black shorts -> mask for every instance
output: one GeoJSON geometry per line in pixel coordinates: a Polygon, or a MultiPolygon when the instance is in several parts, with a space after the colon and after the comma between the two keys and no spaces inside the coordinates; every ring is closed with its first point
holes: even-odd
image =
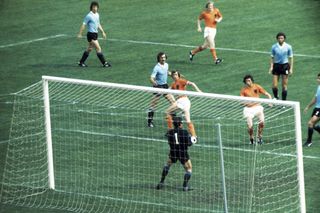
{"type": "Polygon", "coordinates": [[[274,75],[288,75],[289,73],[290,68],[290,64],[287,63],[283,64],[274,63],[272,73],[274,75]]]}
{"type": "MultiPolygon", "coordinates": [[[[152,87],[157,88],[168,89],[169,88],[168,84],[164,84],[162,85],[158,85],[152,87]]],[[[164,94],[154,93],[153,94],[157,96],[161,96],[161,95],[165,96],[168,94],[164,94]]]]}
{"type": "Polygon", "coordinates": [[[87,41],[90,42],[93,40],[97,40],[98,38],[98,33],[96,33],[88,32],[87,35],[87,41]]]}
{"type": "Polygon", "coordinates": [[[171,151],[169,155],[170,160],[171,158],[172,163],[176,163],[179,160],[182,165],[183,165],[190,159],[189,156],[188,152],[187,152],[171,151]]]}
{"type": "Polygon", "coordinates": [[[313,112],[312,113],[311,117],[315,116],[320,117],[320,108],[314,108],[313,112]]]}

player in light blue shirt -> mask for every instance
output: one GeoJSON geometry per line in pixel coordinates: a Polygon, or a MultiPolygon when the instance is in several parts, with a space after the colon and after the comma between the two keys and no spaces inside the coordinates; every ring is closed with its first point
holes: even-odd
{"type": "Polygon", "coordinates": [[[271,56],[269,73],[273,75],[273,82],[272,89],[274,96],[274,98],[279,99],[278,94],[278,82],[281,75],[282,79],[282,100],[287,100],[287,96],[288,76],[293,74],[293,51],[291,45],[285,42],[286,36],[284,33],[281,32],[276,35],[276,38],[278,42],[272,46],[271,52],[271,56]]]}
{"type": "Polygon", "coordinates": [[[313,111],[310,119],[308,122],[308,136],[307,140],[305,144],[306,147],[310,147],[312,144],[312,140],[313,130],[316,130],[319,134],[320,132],[320,126],[315,124],[320,120],[320,72],[317,76],[317,81],[318,85],[317,90],[315,95],[312,99],[310,103],[308,104],[304,110],[305,114],[311,106],[315,105],[315,107],[313,111]]]}
{"type": "Polygon", "coordinates": [[[84,52],[78,64],[81,67],[88,67],[86,66],[85,62],[93,48],[95,48],[98,57],[104,68],[105,67],[111,67],[111,64],[106,61],[101,49],[100,45],[98,41],[98,29],[102,32],[103,38],[106,39],[106,34],[105,32],[100,24],[100,18],[98,12],[99,4],[96,2],[92,2],[90,6],[90,11],[86,16],[84,19],[83,23],[80,28],[79,35],[78,33],[78,38],[81,38],[84,30],[87,26],[88,33],[87,31],[87,41],[89,42],[88,47],[84,52]]]}
{"type": "MultiPolygon", "coordinates": [[[[157,62],[158,62],[153,69],[151,73],[150,80],[153,86],[153,87],[158,88],[168,89],[169,87],[167,81],[167,76],[172,74],[169,70],[169,66],[166,62],[167,58],[166,54],[162,52],[159,52],[157,56],[157,62]]],[[[154,127],[153,121],[154,113],[157,104],[161,96],[161,94],[159,93],[155,93],[150,105],[150,107],[148,111],[148,124],[147,122],[148,127],[154,127]]],[[[174,103],[174,97],[170,94],[163,94],[163,95],[170,103],[174,103]]]]}

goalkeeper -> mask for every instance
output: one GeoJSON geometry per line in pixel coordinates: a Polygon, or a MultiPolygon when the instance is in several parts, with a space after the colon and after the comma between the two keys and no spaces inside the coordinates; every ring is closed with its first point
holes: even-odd
{"type": "Polygon", "coordinates": [[[182,165],[184,166],[185,172],[183,183],[183,191],[187,191],[189,190],[188,181],[190,180],[192,172],[192,165],[188,152],[188,147],[192,145],[191,141],[190,136],[187,130],[183,129],[182,128],[182,118],[180,117],[174,117],[173,119],[174,129],[169,130],[168,135],[168,143],[170,147],[169,158],[166,165],[163,168],[162,174],[160,182],[157,186],[156,188],[159,189],[163,188],[165,179],[168,174],[170,168],[172,164],[176,163],[179,160],[182,165]]]}

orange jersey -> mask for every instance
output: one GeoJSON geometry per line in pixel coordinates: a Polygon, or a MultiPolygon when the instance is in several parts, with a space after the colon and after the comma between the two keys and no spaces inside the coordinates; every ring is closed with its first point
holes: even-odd
{"type": "MultiPolygon", "coordinates": [[[[178,90],[186,90],[186,85],[187,87],[188,81],[185,79],[179,78],[179,79],[172,83],[171,85],[171,89],[178,90]]],[[[179,95],[179,97],[177,98],[186,97],[185,95],[179,95]]]]}
{"type": "Polygon", "coordinates": [[[260,96],[260,94],[266,94],[266,92],[260,85],[253,83],[251,87],[246,86],[241,89],[240,95],[246,97],[250,97],[259,98],[260,96]]]}
{"type": "Polygon", "coordinates": [[[180,78],[180,79],[177,80],[171,84],[171,88],[177,90],[186,90],[187,82],[189,82],[185,79],[180,78]]]}
{"type": "MultiPolygon", "coordinates": [[[[246,86],[241,89],[240,95],[246,97],[250,97],[259,98],[260,96],[260,94],[265,94],[267,93],[260,85],[256,84],[253,83],[251,87],[246,86]]],[[[256,106],[261,104],[258,103],[246,103],[244,104],[248,107],[251,107],[256,106]]]]}
{"type": "Polygon", "coordinates": [[[214,8],[212,12],[210,12],[206,10],[205,10],[200,14],[199,19],[200,20],[204,19],[205,25],[207,27],[216,28],[217,21],[216,23],[215,19],[222,18],[222,15],[219,10],[220,9],[214,8]]]}

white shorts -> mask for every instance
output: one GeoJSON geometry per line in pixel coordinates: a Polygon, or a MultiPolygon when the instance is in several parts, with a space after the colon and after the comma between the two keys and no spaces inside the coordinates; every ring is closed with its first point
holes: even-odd
{"type": "Polygon", "coordinates": [[[216,28],[205,27],[204,31],[204,35],[205,41],[203,45],[205,48],[209,47],[210,49],[215,48],[215,40],[216,32],[216,28]]]}
{"type": "Polygon", "coordinates": [[[214,39],[216,35],[216,28],[206,27],[204,29],[204,38],[208,37],[209,36],[214,39]]]}
{"type": "Polygon", "coordinates": [[[259,105],[255,106],[249,107],[244,107],[243,114],[245,118],[249,118],[253,119],[256,115],[258,117],[260,122],[264,122],[264,112],[263,114],[264,109],[263,106],[259,105]]]}
{"type": "Polygon", "coordinates": [[[186,97],[180,97],[182,98],[178,98],[176,102],[178,108],[184,111],[189,111],[191,106],[190,100],[186,97]]]}

